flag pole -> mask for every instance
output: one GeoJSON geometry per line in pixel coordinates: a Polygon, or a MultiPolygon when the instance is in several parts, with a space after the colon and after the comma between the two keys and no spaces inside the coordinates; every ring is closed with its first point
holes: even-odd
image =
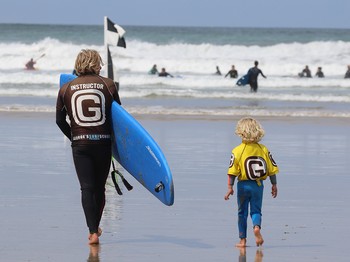
{"type": "Polygon", "coordinates": [[[108,77],[108,48],[106,32],[107,32],[107,16],[105,16],[104,19],[104,41],[105,57],[105,77],[108,77]]]}

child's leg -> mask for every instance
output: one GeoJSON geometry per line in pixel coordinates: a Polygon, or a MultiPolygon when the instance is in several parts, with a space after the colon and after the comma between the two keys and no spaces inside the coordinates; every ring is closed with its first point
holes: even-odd
{"type": "Polygon", "coordinates": [[[264,241],[262,236],[260,232],[261,226],[261,219],[262,215],[261,211],[262,207],[263,191],[263,184],[260,185],[262,186],[258,186],[257,184],[252,186],[255,188],[252,191],[252,196],[250,206],[250,213],[252,220],[255,238],[256,238],[256,242],[257,246],[261,246],[262,245],[264,241]]]}
{"type": "Polygon", "coordinates": [[[245,183],[243,182],[238,182],[237,185],[237,194],[238,214],[238,221],[239,237],[242,241],[236,246],[240,245],[240,246],[244,243],[244,247],[246,243],[247,231],[247,225],[248,209],[250,198],[245,189],[245,183]]]}
{"type": "Polygon", "coordinates": [[[261,182],[261,186],[258,186],[255,182],[251,184],[252,188],[250,206],[250,215],[252,219],[253,227],[258,226],[261,228],[262,212],[261,213],[262,208],[263,192],[264,187],[262,183],[261,182]]]}

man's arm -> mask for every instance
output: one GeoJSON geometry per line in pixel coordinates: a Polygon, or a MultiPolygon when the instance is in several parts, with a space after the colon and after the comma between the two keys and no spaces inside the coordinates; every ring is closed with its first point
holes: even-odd
{"type": "Polygon", "coordinates": [[[56,123],[65,136],[70,140],[71,140],[71,129],[69,124],[67,123],[66,118],[66,111],[64,110],[56,110],[56,123]]]}

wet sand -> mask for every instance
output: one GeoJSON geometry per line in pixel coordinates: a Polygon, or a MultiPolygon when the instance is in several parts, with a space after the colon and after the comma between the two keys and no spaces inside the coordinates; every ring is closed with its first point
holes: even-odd
{"type": "Polygon", "coordinates": [[[0,217],[2,225],[2,236],[0,240],[0,261],[252,261],[348,261],[347,244],[350,194],[348,188],[350,181],[348,169],[350,141],[350,123],[347,119],[259,118],[267,133],[262,142],[270,149],[280,169],[278,176],[279,196],[274,200],[270,195],[270,183],[266,180],[264,193],[262,234],[265,241],[262,248],[255,247],[253,231],[248,232],[248,246],[244,251],[233,247],[238,241],[236,196],[227,201],[223,199],[226,192],[226,173],[232,148],[241,141],[233,134],[237,118],[202,118],[164,116],[160,118],[141,116],[136,116],[162,148],[172,170],[175,186],[175,204],[171,207],[165,206],[145,190],[128,173],[123,173],[135,189],[129,192],[125,190],[123,196],[117,195],[110,182],[107,186],[107,202],[102,222],[103,233],[99,247],[90,248],[87,244],[87,230],[80,202],[80,192],[72,161],[70,145],[56,126],[53,113],[0,113],[1,125],[0,217]]]}

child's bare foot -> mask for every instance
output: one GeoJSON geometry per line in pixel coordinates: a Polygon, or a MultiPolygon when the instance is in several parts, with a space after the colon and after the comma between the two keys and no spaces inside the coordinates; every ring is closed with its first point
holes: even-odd
{"type": "Polygon", "coordinates": [[[89,243],[90,245],[94,245],[99,244],[99,238],[97,233],[92,233],[94,234],[90,234],[89,239],[89,243]]]}
{"type": "Polygon", "coordinates": [[[264,242],[263,238],[260,232],[260,228],[259,226],[255,226],[254,229],[254,233],[256,240],[256,244],[257,246],[261,246],[264,242]]]}
{"type": "Polygon", "coordinates": [[[239,248],[244,247],[246,247],[246,238],[244,238],[240,239],[240,242],[235,245],[235,246],[239,248]]]}
{"type": "Polygon", "coordinates": [[[256,262],[262,262],[263,260],[263,252],[259,247],[256,252],[255,261],[256,262]]]}
{"type": "Polygon", "coordinates": [[[239,249],[240,253],[239,257],[239,261],[246,261],[246,247],[236,247],[239,249]]]}

